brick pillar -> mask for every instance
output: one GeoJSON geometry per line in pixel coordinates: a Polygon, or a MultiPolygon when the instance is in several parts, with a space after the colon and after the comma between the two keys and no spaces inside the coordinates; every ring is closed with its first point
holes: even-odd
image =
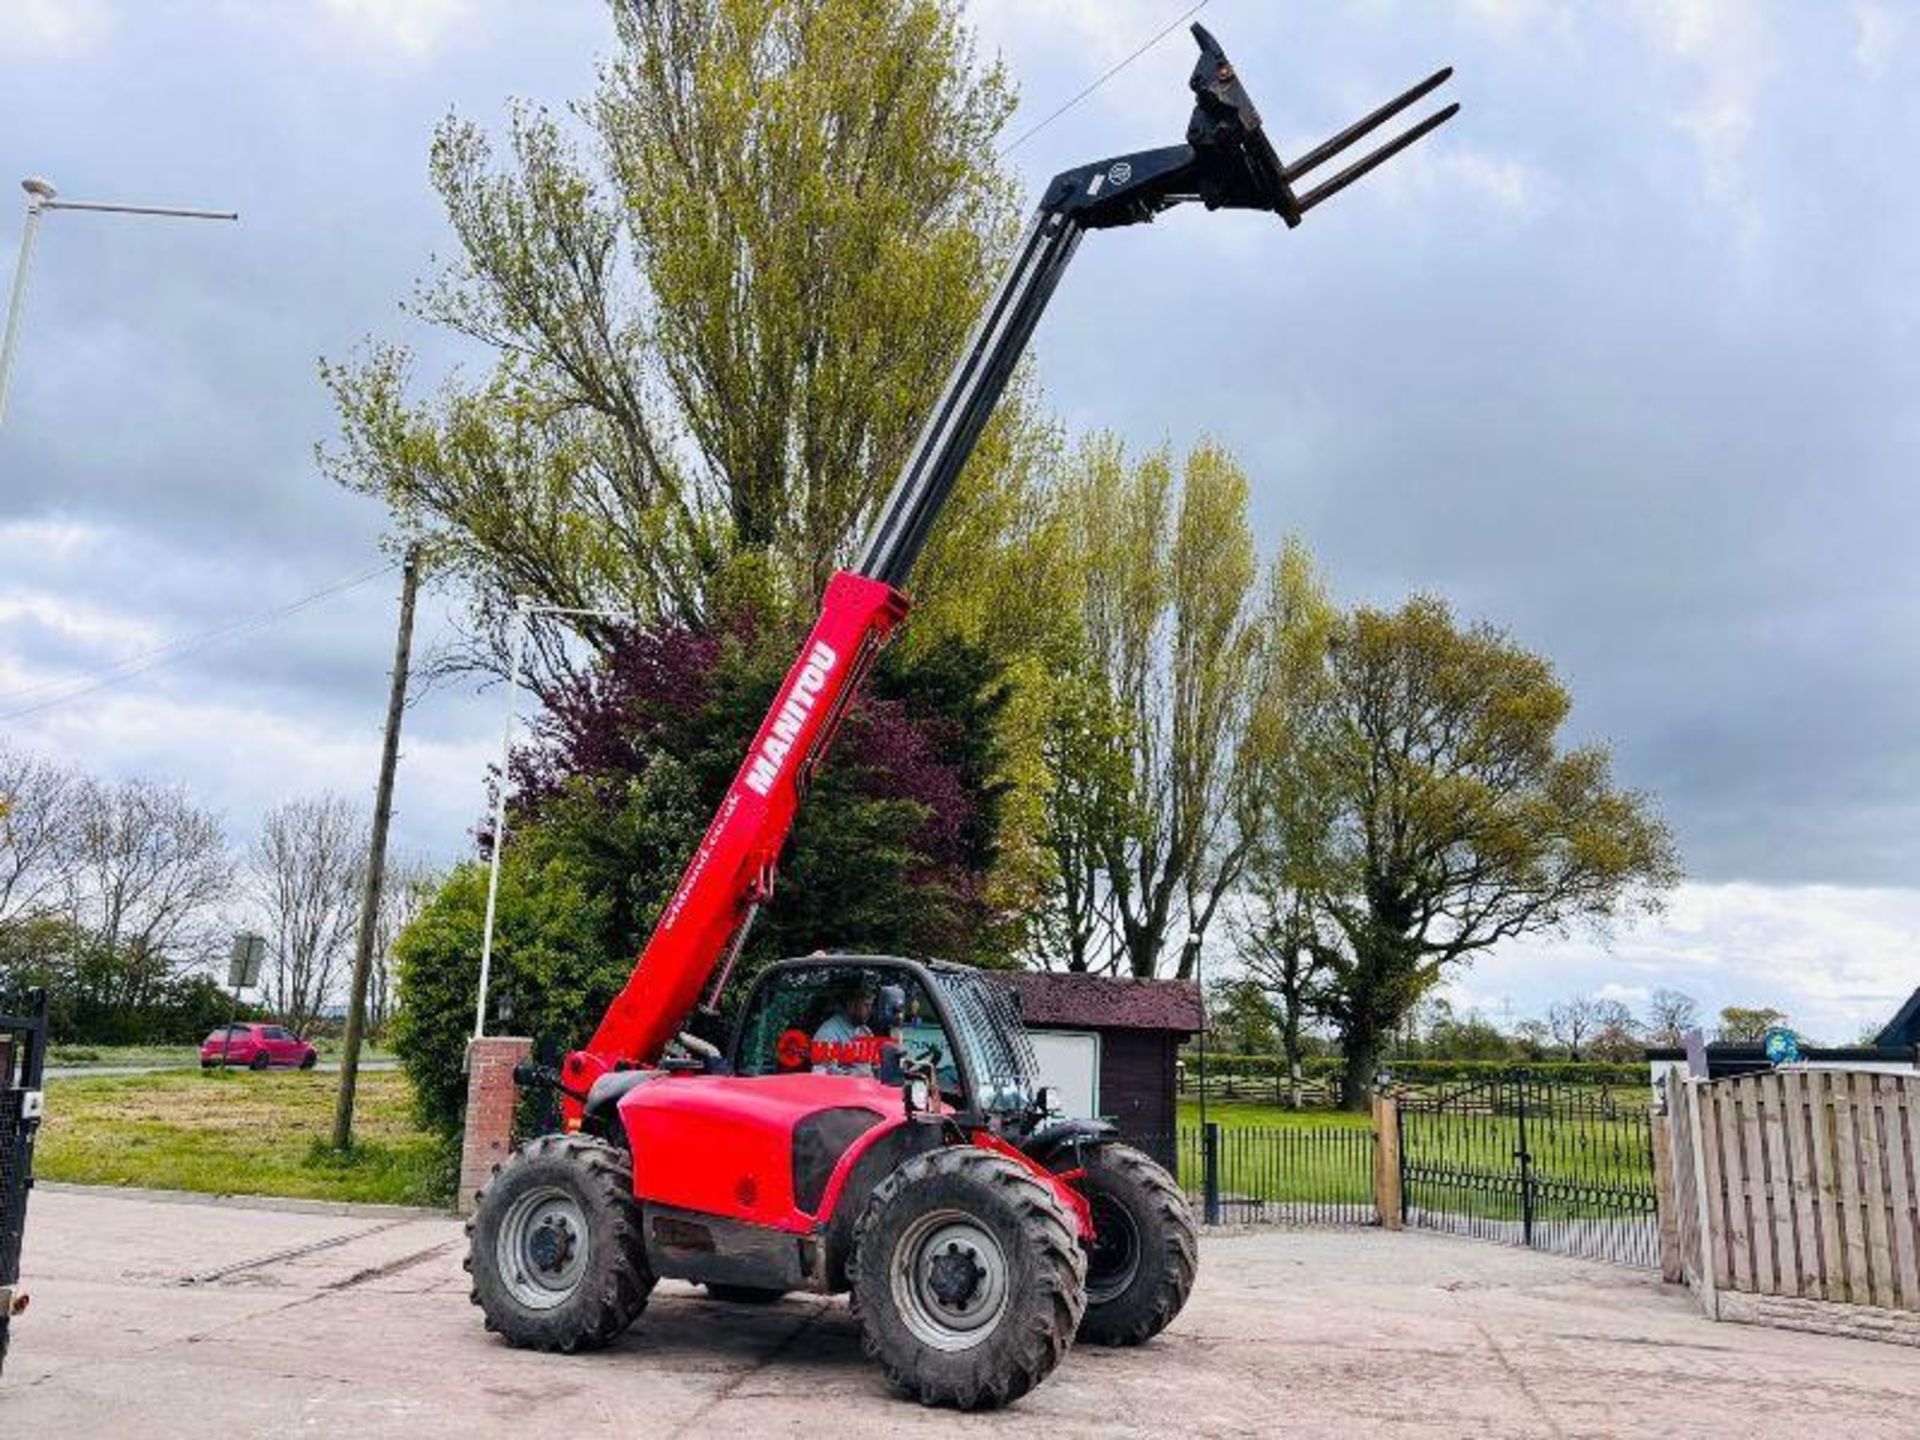
{"type": "Polygon", "coordinates": [[[514,1067],[531,1056],[531,1039],[514,1037],[484,1037],[470,1042],[468,1053],[468,1088],[458,1190],[458,1210],[464,1215],[473,1211],[479,1190],[485,1185],[495,1167],[506,1159],[512,1145],[511,1132],[518,1092],[512,1076],[514,1067]]]}

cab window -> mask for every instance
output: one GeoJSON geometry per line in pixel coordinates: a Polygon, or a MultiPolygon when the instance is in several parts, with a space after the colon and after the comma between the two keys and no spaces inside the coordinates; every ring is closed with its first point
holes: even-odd
{"type": "Polygon", "coordinates": [[[890,967],[826,963],[778,971],[757,989],[742,1020],[735,1069],[742,1076],[814,1072],[883,1078],[887,1049],[900,1047],[910,1056],[937,1055],[942,1090],[957,1099],[961,1083],[952,1046],[923,987],[911,973],[890,967]]]}

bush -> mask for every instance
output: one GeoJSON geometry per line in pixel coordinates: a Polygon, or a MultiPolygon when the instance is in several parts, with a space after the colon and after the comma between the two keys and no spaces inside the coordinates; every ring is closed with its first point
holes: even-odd
{"type": "MultiPolygon", "coordinates": [[[[536,844],[521,844],[504,852],[496,911],[490,983],[490,1031],[530,1035],[540,1053],[577,1044],[627,977],[629,962],[600,948],[611,898],[589,894],[563,862],[536,844]]],[[[398,982],[403,1001],[393,1021],[392,1043],[413,1084],[421,1124],[450,1136],[459,1130],[464,1104],[464,1060],[474,1018],[488,879],[487,868],[475,862],[458,867],[396,943],[398,982]]]]}
{"type": "Polygon", "coordinates": [[[231,993],[206,973],[178,975],[127,983],[134,958],[107,950],[84,931],[63,920],[41,917],[0,924],[0,1013],[24,1009],[29,993],[39,988],[47,991],[50,1038],[55,1043],[115,1046],[197,1044],[211,1031],[234,1018],[263,1018],[255,1006],[236,1007],[231,993]],[[131,990],[144,994],[137,1004],[117,998],[131,990]]]}

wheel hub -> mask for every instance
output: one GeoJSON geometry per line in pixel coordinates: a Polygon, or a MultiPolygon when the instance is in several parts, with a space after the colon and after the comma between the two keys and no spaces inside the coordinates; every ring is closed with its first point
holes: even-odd
{"type": "Polygon", "coordinates": [[[563,1216],[548,1214],[535,1228],[529,1238],[527,1248],[529,1258],[537,1270],[547,1274],[558,1274],[564,1271],[576,1249],[577,1237],[572,1227],[563,1216]]]}
{"type": "Polygon", "coordinates": [[[963,1309],[979,1288],[987,1273],[971,1247],[963,1249],[959,1241],[949,1242],[944,1252],[934,1255],[929,1266],[929,1285],[936,1300],[948,1309],[963,1309]]]}
{"type": "Polygon", "coordinates": [[[575,1195],[557,1186],[543,1186],[514,1198],[501,1218],[495,1254],[499,1273],[514,1300],[529,1310],[550,1310],[565,1303],[576,1292],[588,1269],[590,1239],[584,1211],[575,1195]]]}
{"type": "Polygon", "coordinates": [[[990,1336],[1010,1305],[1012,1281],[1008,1259],[992,1228],[973,1215],[951,1208],[918,1217],[901,1238],[892,1254],[892,1287],[896,1304],[908,1329],[925,1345],[944,1351],[966,1350],[990,1336]]]}
{"type": "Polygon", "coordinates": [[[1088,1256],[1087,1288],[1090,1302],[1097,1304],[1113,1299],[1128,1288],[1138,1274],[1141,1258],[1141,1243],[1137,1226],[1125,1206],[1104,1195],[1095,1195],[1090,1205],[1095,1232],[1088,1256]]]}

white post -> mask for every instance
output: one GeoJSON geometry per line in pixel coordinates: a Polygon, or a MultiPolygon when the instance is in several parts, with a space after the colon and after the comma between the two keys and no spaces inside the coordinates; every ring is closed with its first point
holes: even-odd
{"type": "Polygon", "coordinates": [[[505,842],[505,812],[511,746],[516,719],[518,685],[530,626],[526,608],[516,601],[515,620],[518,626],[510,664],[507,712],[502,747],[502,760],[496,795],[479,983],[473,1039],[482,1039],[490,978],[491,955],[502,850],[505,842]]]}
{"type": "MultiPolygon", "coordinates": [[[[1709,1197],[1700,1101],[1701,1086],[1711,1083],[1709,1079],[1689,1077],[1683,1081],[1683,1094],[1688,1110],[1694,1173],[1702,1292],[1700,1298],[1706,1315],[1712,1320],[1720,1320],[1720,1304],[1716,1274],[1713,1217],[1718,1197],[1709,1197]]],[[[1677,1079],[1680,1068],[1676,1066],[1668,1073],[1677,1079]]]]}
{"type": "Polygon", "coordinates": [[[43,208],[43,199],[38,193],[29,191],[19,256],[13,281],[4,337],[0,342],[0,423],[4,423],[14,359],[24,305],[28,276],[43,208]]]}

